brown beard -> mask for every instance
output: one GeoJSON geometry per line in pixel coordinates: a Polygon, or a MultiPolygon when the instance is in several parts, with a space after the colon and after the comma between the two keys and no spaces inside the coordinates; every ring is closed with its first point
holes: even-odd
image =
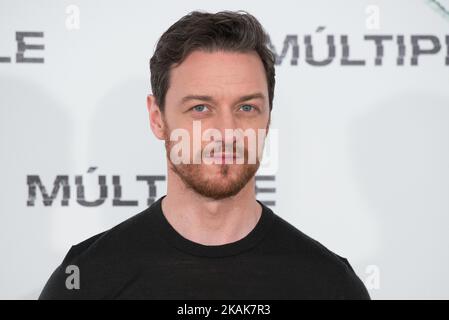
{"type": "Polygon", "coordinates": [[[165,137],[166,156],[169,162],[169,166],[173,171],[182,180],[186,187],[205,197],[218,200],[234,196],[240,192],[254,176],[260,165],[260,161],[256,157],[256,164],[248,164],[248,150],[244,148],[244,164],[219,164],[219,176],[209,177],[201,170],[206,166],[211,165],[202,163],[198,164],[194,163],[186,164],[173,164],[170,158],[170,152],[175,142],[169,140],[169,136],[166,132],[165,137]]]}

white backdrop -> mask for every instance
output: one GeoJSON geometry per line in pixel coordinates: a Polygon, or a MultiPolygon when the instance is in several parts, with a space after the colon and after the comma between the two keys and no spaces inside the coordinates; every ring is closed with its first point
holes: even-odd
{"type": "Polygon", "coordinates": [[[70,246],[111,227],[146,208],[150,201],[165,194],[166,182],[157,180],[166,173],[163,144],[150,131],[145,101],[150,90],[148,62],[159,36],[176,20],[194,9],[211,11],[244,9],[255,15],[267,30],[279,59],[276,69],[276,86],[272,127],[279,130],[279,159],[277,171],[258,181],[258,199],[267,201],[276,213],[335,252],[348,258],[373,298],[449,298],[449,57],[449,18],[443,7],[449,8],[449,0],[440,0],[441,7],[427,0],[364,1],[360,0],[260,1],[34,1],[0,0],[0,177],[0,299],[35,299],[53,270],[61,261],[70,246]],[[311,36],[315,60],[324,60],[328,54],[327,36],[333,36],[335,56],[328,65],[314,66],[307,58],[307,35],[311,36]],[[375,41],[363,39],[368,35],[392,37],[377,48],[383,64],[375,66],[376,50],[375,41]],[[364,65],[346,65],[344,50],[349,50],[347,60],[365,60],[364,65]],[[418,63],[412,66],[413,51],[418,63]]]}

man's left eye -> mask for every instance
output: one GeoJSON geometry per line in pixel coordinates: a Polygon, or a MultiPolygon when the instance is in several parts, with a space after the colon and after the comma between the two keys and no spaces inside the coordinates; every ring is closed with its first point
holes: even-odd
{"type": "Polygon", "coordinates": [[[195,106],[191,109],[199,113],[202,113],[208,110],[207,106],[203,105],[197,105],[195,106]]]}
{"type": "Polygon", "coordinates": [[[239,108],[242,110],[246,112],[249,112],[253,110],[255,108],[251,105],[243,105],[239,108]]]}

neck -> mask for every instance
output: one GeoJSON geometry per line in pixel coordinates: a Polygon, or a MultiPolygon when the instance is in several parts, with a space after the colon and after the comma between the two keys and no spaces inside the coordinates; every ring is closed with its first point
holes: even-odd
{"type": "Polygon", "coordinates": [[[162,210],[166,218],[175,230],[185,238],[194,242],[205,245],[221,245],[237,241],[246,236],[256,225],[262,213],[262,208],[256,200],[255,193],[255,178],[253,177],[241,191],[237,195],[227,198],[219,200],[207,198],[186,187],[182,180],[169,168],[167,178],[167,194],[162,203],[162,210]]]}

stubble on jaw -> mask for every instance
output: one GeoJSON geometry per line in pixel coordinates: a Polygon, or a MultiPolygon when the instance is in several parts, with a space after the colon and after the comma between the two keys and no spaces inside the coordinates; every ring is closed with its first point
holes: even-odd
{"type": "MultiPolygon", "coordinates": [[[[170,141],[169,129],[165,126],[166,129],[164,135],[166,154],[168,161],[169,170],[172,170],[183,182],[186,187],[203,196],[215,200],[219,200],[234,196],[240,192],[255,175],[260,165],[258,157],[255,164],[248,164],[248,149],[244,149],[244,164],[204,164],[202,160],[200,164],[193,163],[185,164],[183,163],[174,165],[170,157],[170,151],[176,142],[170,141]],[[214,177],[209,176],[203,171],[204,166],[213,166],[218,167],[219,172],[214,174],[214,177]]],[[[203,148],[200,153],[203,154],[203,148]]]]}

